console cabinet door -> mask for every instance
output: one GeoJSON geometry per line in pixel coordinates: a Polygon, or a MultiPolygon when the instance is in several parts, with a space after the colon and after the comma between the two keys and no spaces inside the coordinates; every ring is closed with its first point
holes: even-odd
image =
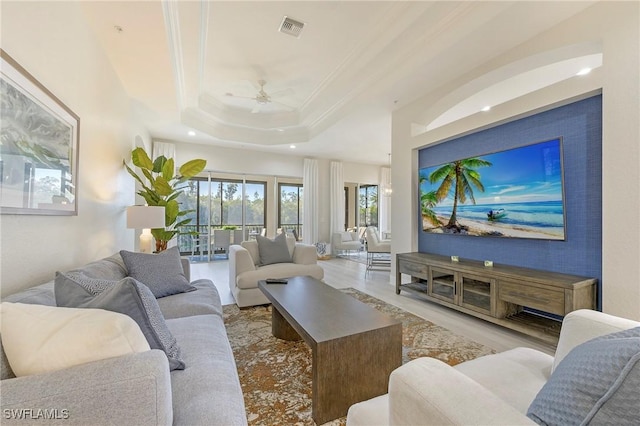
{"type": "Polygon", "coordinates": [[[462,273],[460,275],[460,299],[459,304],[464,307],[484,314],[493,315],[495,311],[495,279],[462,273]]]}
{"type": "Polygon", "coordinates": [[[435,267],[431,266],[429,269],[428,295],[435,298],[454,304],[457,304],[458,299],[457,296],[457,274],[455,271],[444,268],[435,267]]]}

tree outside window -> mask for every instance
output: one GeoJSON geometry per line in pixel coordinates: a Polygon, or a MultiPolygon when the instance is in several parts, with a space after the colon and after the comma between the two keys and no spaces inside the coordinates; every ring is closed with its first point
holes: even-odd
{"type": "Polygon", "coordinates": [[[303,212],[303,188],[302,184],[280,183],[278,186],[280,195],[279,206],[278,227],[283,229],[283,231],[293,233],[294,231],[298,238],[302,238],[303,212]]]}
{"type": "Polygon", "coordinates": [[[378,185],[361,185],[359,189],[359,226],[378,226],[378,185]]]}
{"type": "MultiPolygon", "coordinates": [[[[195,210],[185,217],[193,219],[191,223],[183,228],[178,242],[180,251],[184,253],[191,253],[193,241],[192,233],[202,234],[208,232],[209,218],[212,229],[234,226],[242,229],[242,197],[243,181],[212,179],[210,188],[207,178],[195,178],[188,181],[185,190],[178,200],[185,209],[195,210]]],[[[245,230],[260,232],[266,225],[265,204],[266,182],[247,181],[245,185],[245,230]]]]}

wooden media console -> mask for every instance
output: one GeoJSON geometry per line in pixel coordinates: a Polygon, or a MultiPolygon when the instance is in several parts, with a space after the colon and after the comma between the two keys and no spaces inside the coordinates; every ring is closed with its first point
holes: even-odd
{"type": "Polygon", "coordinates": [[[396,294],[404,290],[428,300],[532,336],[553,344],[557,344],[561,323],[557,318],[577,309],[596,309],[596,299],[597,279],[533,269],[503,265],[485,266],[483,262],[465,259],[453,261],[449,257],[425,253],[415,252],[396,254],[396,294]],[[410,282],[402,283],[402,274],[411,276],[410,282]]]}

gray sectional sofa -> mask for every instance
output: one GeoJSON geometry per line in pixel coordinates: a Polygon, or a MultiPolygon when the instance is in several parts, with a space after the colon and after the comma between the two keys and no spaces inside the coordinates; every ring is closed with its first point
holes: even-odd
{"type": "MultiPolygon", "coordinates": [[[[166,354],[158,349],[91,362],[52,372],[15,378],[3,349],[1,353],[1,408],[2,424],[129,425],[247,425],[244,402],[233,355],[224,326],[221,302],[217,291],[211,280],[198,280],[190,283],[197,290],[156,299],[167,325],[179,345],[185,369],[170,371],[166,354]],[[48,419],[35,417],[43,413],[48,419]]],[[[89,277],[106,280],[119,280],[129,275],[120,254],[109,257],[86,265],[75,271],[89,277]]],[[[54,285],[52,281],[4,298],[2,302],[12,302],[55,306],[54,285]]],[[[189,263],[183,260],[184,275],[189,279],[189,263]]]]}

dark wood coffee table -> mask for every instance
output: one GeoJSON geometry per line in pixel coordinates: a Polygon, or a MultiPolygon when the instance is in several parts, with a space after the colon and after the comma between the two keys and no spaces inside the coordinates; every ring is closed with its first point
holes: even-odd
{"type": "Polygon", "coordinates": [[[312,348],[312,416],[317,425],[346,415],[348,409],[352,404],[387,393],[390,373],[402,364],[402,323],[376,310],[348,295],[309,276],[288,278],[288,284],[268,284],[264,281],[259,281],[259,287],[272,303],[272,332],[275,337],[287,340],[303,339],[312,348]]]}

